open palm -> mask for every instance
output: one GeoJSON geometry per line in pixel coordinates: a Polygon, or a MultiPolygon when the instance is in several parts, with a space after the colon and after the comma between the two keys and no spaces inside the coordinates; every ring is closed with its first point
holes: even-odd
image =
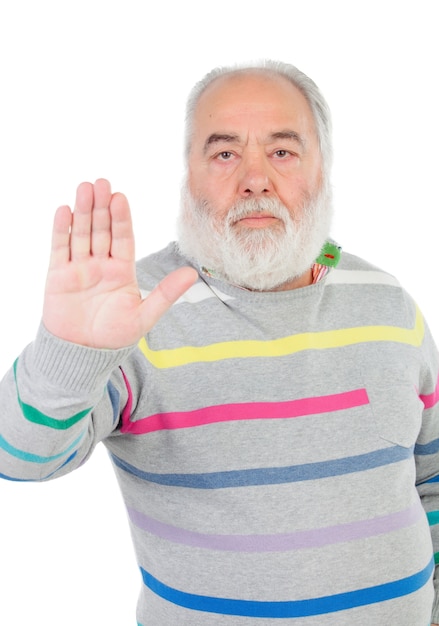
{"type": "Polygon", "coordinates": [[[122,348],[136,343],[157,321],[160,317],[196,280],[196,272],[190,268],[183,268],[167,276],[145,300],[141,298],[135,274],[135,259],[133,230],[128,202],[124,195],[119,193],[112,194],[109,182],[103,178],[94,183],[82,183],[77,190],[75,207],[73,213],[68,206],[61,206],[55,215],[52,241],[52,251],[46,285],[43,315],[43,322],[48,331],[62,339],[93,348],[110,349],[122,348]]]}

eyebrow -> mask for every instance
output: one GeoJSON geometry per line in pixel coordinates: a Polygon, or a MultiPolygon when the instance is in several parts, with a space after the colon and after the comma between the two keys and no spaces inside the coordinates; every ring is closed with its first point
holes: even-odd
{"type": "Polygon", "coordinates": [[[209,146],[216,143],[225,142],[234,142],[239,141],[239,136],[236,134],[218,133],[214,133],[209,136],[205,142],[204,147],[204,152],[206,152],[209,146]]]}
{"type": "Polygon", "coordinates": [[[271,140],[280,139],[284,139],[291,140],[299,144],[304,148],[306,144],[305,140],[300,134],[295,131],[291,130],[284,130],[282,131],[278,131],[273,133],[269,136],[271,140]]]}
{"type": "MultiPolygon", "coordinates": [[[[205,154],[210,146],[216,143],[226,143],[239,142],[239,135],[226,133],[212,133],[206,140],[204,146],[204,152],[205,154]]],[[[284,139],[293,141],[297,143],[302,147],[305,148],[306,143],[303,137],[295,131],[291,130],[283,130],[272,133],[268,136],[268,142],[279,139],[284,139]]]]}

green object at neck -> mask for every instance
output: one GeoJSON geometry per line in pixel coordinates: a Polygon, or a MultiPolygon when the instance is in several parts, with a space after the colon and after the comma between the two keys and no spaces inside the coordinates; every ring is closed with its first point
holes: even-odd
{"type": "Polygon", "coordinates": [[[316,263],[327,266],[332,268],[337,266],[340,260],[341,256],[341,248],[335,244],[327,241],[324,245],[320,254],[317,258],[315,262],[316,263]]]}

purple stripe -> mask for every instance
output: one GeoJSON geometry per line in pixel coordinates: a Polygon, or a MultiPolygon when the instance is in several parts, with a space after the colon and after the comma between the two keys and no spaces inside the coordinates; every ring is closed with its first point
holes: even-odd
{"type": "Polygon", "coordinates": [[[128,512],[131,522],[137,527],[151,534],[173,542],[194,547],[224,551],[249,552],[263,552],[282,551],[320,547],[337,543],[360,539],[394,531],[414,524],[424,515],[424,511],[417,501],[407,509],[387,515],[345,524],[283,534],[267,535],[234,535],[204,534],[175,527],[161,522],[128,507],[128,512]]]}

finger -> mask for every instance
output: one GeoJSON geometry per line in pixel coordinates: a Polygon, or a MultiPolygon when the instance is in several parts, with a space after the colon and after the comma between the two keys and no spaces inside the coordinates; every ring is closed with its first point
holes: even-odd
{"type": "Polygon", "coordinates": [[[55,213],[52,234],[52,240],[50,261],[49,265],[50,269],[55,269],[69,262],[70,258],[70,230],[72,222],[72,214],[70,208],[67,206],[60,206],[55,213]]]}
{"type": "Polygon", "coordinates": [[[104,179],[98,179],[93,186],[94,198],[94,202],[92,212],[91,235],[91,252],[93,256],[106,257],[110,254],[111,242],[111,223],[109,206],[111,199],[111,190],[110,183],[104,179]]]}
{"type": "Polygon", "coordinates": [[[126,261],[134,260],[135,253],[134,246],[134,237],[130,209],[127,199],[122,193],[115,193],[112,197],[110,205],[111,223],[111,256],[126,261]]]}
{"type": "Polygon", "coordinates": [[[109,181],[105,179],[101,178],[96,180],[93,186],[94,198],[94,208],[103,206],[108,207],[110,203],[111,199],[111,187],[109,181]]]}
{"type": "Polygon", "coordinates": [[[160,318],[172,305],[179,298],[195,283],[198,278],[198,273],[193,268],[187,267],[183,267],[173,272],[164,278],[147,297],[142,305],[142,316],[144,331],[145,334],[153,327],[160,318]]]}
{"type": "Polygon", "coordinates": [[[75,206],[73,215],[73,219],[71,231],[71,240],[70,244],[71,250],[71,258],[73,261],[82,260],[89,257],[91,249],[91,227],[93,200],[93,186],[89,183],[81,183],[77,189],[75,206]]]}

